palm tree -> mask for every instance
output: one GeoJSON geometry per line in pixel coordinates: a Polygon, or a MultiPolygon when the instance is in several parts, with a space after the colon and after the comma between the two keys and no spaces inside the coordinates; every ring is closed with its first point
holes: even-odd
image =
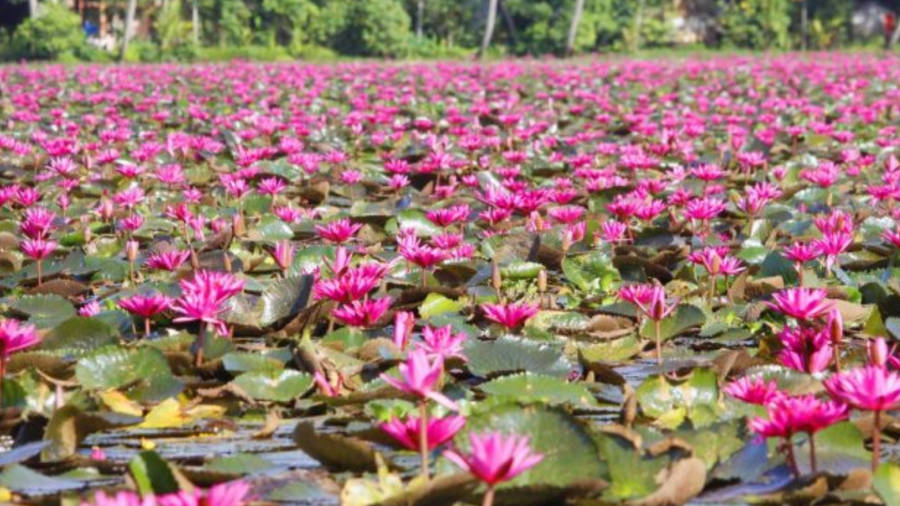
{"type": "Polygon", "coordinates": [[[136,6],[137,0],[128,0],[123,38],[119,58],[120,61],[124,59],[128,44],[132,35],[134,28],[134,22],[136,11],[136,6]]]}
{"type": "Polygon", "coordinates": [[[417,0],[416,9],[416,37],[421,39],[423,35],[423,20],[424,16],[425,0],[417,0]]]}
{"type": "Polygon", "coordinates": [[[192,28],[192,32],[193,44],[198,45],[200,41],[200,22],[198,0],[192,0],[191,18],[192,28]]]}
{"type": "Polygon", "coordinates": [[[577,34],[577,30],[582,17],[584,4],[584,0],[575,0],[574,8],[566,42],[565,53],[567,56],[571,56],[574,52],[575,41],[577,34]]]}
{"type": "Polygon", "coordinates": [[[485,56],[487,49],[490,44],[496,19],[498,0],[489,0],[484,35],[478,53],[479,58],[483,58],[485,56]]]}

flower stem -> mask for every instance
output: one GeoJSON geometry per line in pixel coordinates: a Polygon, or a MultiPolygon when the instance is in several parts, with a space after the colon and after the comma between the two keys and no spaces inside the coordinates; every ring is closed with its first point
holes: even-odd
{"type": "Polygon", "coordinates": [[[654,320],[655,337],[656,345],[656,354],[658,363],[662,364],[663,362],[661,354],[661,320],[654,320]]]}
{"type": "Polygon", "coordinates": [[[834,353],[835,369],[836,373],[841,373],[842,370],[840,356],[841,349],[840,348],[840,343],[834,340],[833,345],[834,349],[834,353]]]}
{"type": "Polygon", "coordinates": [[[195,367],[199,367],[202,365],[203,361],[204,346],[205,346],[207,326],[205,322],[201,322],[196,342],[197,347],[196,351],[195,360],[195,367]]]}
{"type": "Polygon", "coordinates": [[[427,402],[423,399],[419,404],[420,417],[419,446],[421,462],[421,474],[427,482],[429,479],[429,466],[428,443],[427,430],[428,424],[427,415],[428,417],[427,406],[427,402]]]}
{"type": "Polygon", "coordinates": [[[151,328],[150,322],[150,318],[145,316],[144,321],[144,331],[145,337],[149,337],[151,328]]]}
{"type": "Polygon", "coordinates": [[[495,490],[494,486],[489,486],[486,491],[483,498],[482,506],[493,506],[495,490]]]}
{"type": "Polygon", "coordinates": [[[6,362],[7,362],[5,357],[0,357],[0,411],[3,407],[2,401],[3,385],[3,381],[5,376],[6,370],[6,362]]]}
{"type": "Polygon", "coordinates": [[[788,462],[795,477],[799,477],[800,475],[795,456],[794,452],[793,443],[790,437],[784,437],[785,441],[788,462]]]}
{"type": "Polygon", "coordinates": [[[42,284],[42,260],[38,259],[36,263],[37,277],[37,285],[39,288],[42,284]]]}
{"type": "Polygon", "coordinates": [[[817,470],[816,452],[814,435],[813,431],[808,433],[809,438],[810,456],[810,463],[811,473],[816,474],[817,470]]]}
{"type": "Polygon", "coordinates": [[[880,460],[880,435],[881,411],[877,409],[874,413],[874,419],[872,448],[872,457],[871,466],[873,474],[876,471],[880,460]]]}

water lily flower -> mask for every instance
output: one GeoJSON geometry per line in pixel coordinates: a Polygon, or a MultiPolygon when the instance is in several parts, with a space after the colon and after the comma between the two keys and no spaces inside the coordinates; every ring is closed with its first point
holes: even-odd
{"type": "Polygon", "coordinates": [[[175,249],[153,254],[147,257],[145,263],[149,268],[168,271],[175,271],[190,257],[191,253],[189,250],[180,250],[175,249]]]}
{"type": "Polygon", "coordinates": [[[833,305],[826,300],[826,291],[816,288],[795,287],[781,290],[773,294],[773,302],[766,302],[767,306],[787,316],[804,321],[809,321],[827,314],[833,305]]]}
{"type": "Polygon", "coordinates": [[[810,465],[812,472],[816,473],[815,433],[847,417],[848,409],[846,405],[840,402],[818,400],[815,395],[796,396],[778,395],[766,404],[767,418],[756,417],[749,420],[748,425],[753,432],[766,437],[778,437],[783,438],[789,461],[796,473],[796,465],[791,438],[794,434],[804,432],[808,434],[810,449],[810,465]]]}
{"type": "Polygon", "coordinates": [[[28,348],[37,344],[40,340],[40,336],[38,335],[34,326],[30,324],[21,324],[18,320],[10,319],[0,320],[0,393],[2,393],[2,382],[6,372],[6,365],[9,358],[12,353],[28,348]]]}
{"type": "Polygon", "coordinates": [[[164,311],[172,306],[174,299],[165,295],[157,293],[152,293],[146,295],[136,294],[121,299],[116,303],[123,309],[144,319],[144,332],[145,336],[149,336],[150,332],[150,319],[155,315],[164,311]]]}
{"type": "Polygon", "coordinates": [[[363,328],[373,326],[390,307],[393,300],[389,297],[383,297],[375,299],[356,300],[338,306],[332,313],[334,317],[347,325],[363,328]]]}
{"type": "Polygon", "coordinates": [[[502,325],[509,330],[515,329],[538,312],[540,306],[536,303],[531,303],[523,302],[519,303],[514,302],[505,304],[493,304],[487,303],[480,305],[485,314],[486,318],[502,325]]]}
{"type": "Polygon", "coordinates": [[[465,424],[465,418],[458,415],[451,415],[441,418],[431,418],[427,420],[425,438],[421,438],[421,419],[412,415],[404,419],[394,418],[387,422],[379,425],[380,429],[393,437],[396,441],[409,450],[419,451],[424,440],[426,450],[432,450],[453,438],[465,424]]]}
{"type": "Polygon", "coordinates": [[[202,363],[203,347],[205,342],[207,325],[211,326],[223,335],[227,335],[227,327],[221,316],[225,309],[224,304],[228,299],[242,291],[244,286],[243,281],[236,278],[231,273],[201,270],[194,273],[193,279],[180,281],[182,295],[173,302],[171,308],[182,315],[174,319],[175,322],[187,322],[196,321],[200,322],[200,331],[197,338],[195,361],[198,366],[202,363]]]}
{"type": "Polygon", "coordinates": [[[317,225],[313,228],[319,236],[323,239],[330,242],[340,244],[348,241],[362,228],[362,224],[353,223],[347,218],[342,218],[323,225],[317,225]]]}
{"type": "Polygon", "coordinates": [[[880,460],[880,444],[881,416],[884,411],[894,409],[900,406],[900,373],[890,371],[881,365],[871,364],[866,366],[857,368],[833,375],[824,382],[825,388],[832,397],[857,409],[874,412],[872,464],[872,471],[875,471],[880,460]]]}
{"type": "Polygon", "coordinates": [[[525,436],[505,435],[495,432],[491,433],[479,434],[473,432],[469,434],[470,450],[468,454],[464,454],[456,450],[447,450],[443,453],[444,457],[463,469],[470,473],[488,486],[482,506],[492,506],[496,485],[512,479],[540,463],[545,455],[533,451],[530,446],[529,438],[525,436]]]}

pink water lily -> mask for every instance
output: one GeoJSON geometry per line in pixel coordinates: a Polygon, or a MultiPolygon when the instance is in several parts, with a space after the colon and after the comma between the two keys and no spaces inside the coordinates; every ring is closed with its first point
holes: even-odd
{"type": "Polygon", "coordinates": [[[432,450],[453,438],[465,424],[465,418],[457,415],[450,415],[443,418],[429,418],[426,425],[426,437],[421,439],[421,419],[412,415],[405,419],[393,418],[388,422],[380,424],[379,428],[390,435],[404,447],[410,450],[418,451],[424,439],[427,450],[432,450]]]}
{"type": "Polygon", "coordinates": [[[202,270],[196,272],[192,279],[180,281],[182,295],[172,303],[171,308],[181,315],[175,318],[175,322],[189,322],[196,321],[200,322],[200,331],[197,338],[195,359],[198,365],[202,362],[203,352],[207,326],[211,326],[223,335],[227,335],[227,327],[225,321],[221,317],[225,309],[224,305],[226,301],[243,290],[244,283],[229,273],[202,270]]]}
{"type": "Polygon", "coordinates": [[[498,323],[510,330],[517,328],[529,318],[536,314],[539,309],[538,303],[513,302],[505,304],[491,304],[487,303],[480,305],[488,319],[498,323]]]}
{"type": "Polygon", "coordinates": [[[116,303],[123,309],[144,319],[144,332],[145,336],[149,336],[150,332],[150,320],[153,316],[162,312],[170,308],[174,302],[174,299],[165,295],[157,293],[147,294],[148,295],[136,294],[121,299],[116,303]]]}
{"type": "Polygon", "coordinates": [[[467,455],[456,450],[447,450],[443,453],[444,457],[471,474],[489,486],[483,502],[483,506],[491,506],[496,485],[502,482],[510,480],[540,463],[545,455],[533,451],[530,446],[530,440],[527,436],[505,435],[498,432],[479,434],[473,432],[469,434],[470,449],[467,455]]]}
{"type": "Polygon", "coordinates": [[[787,450],[789,463],[793,466],[796,473],[796,465],[791,438],[795,433],[806,432],[809,438],[810,450],[810,467],[814,474],[817,468],[814,438],[815,433],[847,417],[848,409],[846,405],[840,402],[820,400],[813,395],[798,396],[776,395],[766,405],[767,417],[756,417],[749,420],[748,425],[751,430],[760,435],[767,437],[779,437],[784,439],[784,444],[787,450]]]}
{"type": "Polygon", "coordinates": [[[828,313],[833,304],[826,300],[826,293],[823,289],[798,287],[784,289],[774,293],[772,302],[765,302],[769,307],[787,316],[806,321],[820,317],[828,313]]]}
{"type": "Polygon", "coordinates": [[[422,399],[430,399],[453,411],[459,410],[457,404],[437,390],[438,382],[443,372],[443,358],[439,356],[429,358],[427,352],[419,348],[410,352],[405,362],[401,363],[398,367],[400,379],[395,378],[387,374],[379,376],[387,383],[402,392],[414,395],[422,399]]]}

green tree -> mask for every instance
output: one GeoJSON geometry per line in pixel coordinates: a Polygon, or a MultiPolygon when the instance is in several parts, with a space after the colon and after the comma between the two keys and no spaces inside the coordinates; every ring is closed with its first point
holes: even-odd
{"type": "Polygon", "coordinates": [[[65,6],[52,3],[46,3],[41,6],[38,16],[27,19],[17,27],[13,34],[11,42],[12,53],[18,58],[41,59],[51,59],[59,57],[62,53],[78,51],[84,44],[84,39],[79,16],[65,6]]]}
{"type": "Polygon", "coordinates": [[[334,41],[329,45],[343,54],[359,56],[395,57],[403,54],[410,35],[410,17],[399,0],[334,0],[326,3],[322,13],[318,18],[327,24],[320,29],[322,35],[334,41]]]}
{"type": "Polygon", "coordinates": [[[758,49],[779,48],[788,48],[790,41],[789,35],[791,0],[723,0],[720,19],[723,33],[723,41],[726,45],[758,49]]]}

